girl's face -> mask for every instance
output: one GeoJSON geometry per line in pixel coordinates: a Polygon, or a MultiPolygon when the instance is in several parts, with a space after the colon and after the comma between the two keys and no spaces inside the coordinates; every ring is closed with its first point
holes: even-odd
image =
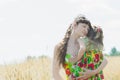
{"type": "Polygon", "coordinates": [[[75,31],[76,35],[79,37],[83,37],[87,35],[89,28],[90,27],[86,24],[84,23],[80,23],[76,26],[75,31]]]}

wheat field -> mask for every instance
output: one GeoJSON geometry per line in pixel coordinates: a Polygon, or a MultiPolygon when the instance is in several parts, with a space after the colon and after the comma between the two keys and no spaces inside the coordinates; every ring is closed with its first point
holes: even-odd
{"type": "MultiPolygon", "coordinates": [[[[0,80],[53,80],[52,77],[52,59],[47,57],[40,57],[42,58],[28,59],[23,62],[15,64],[0,65],[0,80]]],[[[120,80],[120,64],[119,60],[120,62],[120,57],[106,57],[108,61],[108,63],[106,67],[104,68],[104,72],[105,80],[120,80]]],[[[61,72],[60,72],[63,77],[65,77],[65,74],[63,69],[62,68],[61,72]]]]}

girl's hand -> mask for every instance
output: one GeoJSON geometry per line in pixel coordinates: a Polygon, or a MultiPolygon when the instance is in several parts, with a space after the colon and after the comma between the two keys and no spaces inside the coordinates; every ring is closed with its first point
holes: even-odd
{"type": "Polygon", "coordinates": [[[80,76],[81,74],[82,76],[75,78],[78,79],[82,80],[83,78],[83,80],[88,78],[91,77],[96,74],[95,70],[91,70],[83,68],[84,71],[85,69],[85,72],[80,72],[80,76]]]}

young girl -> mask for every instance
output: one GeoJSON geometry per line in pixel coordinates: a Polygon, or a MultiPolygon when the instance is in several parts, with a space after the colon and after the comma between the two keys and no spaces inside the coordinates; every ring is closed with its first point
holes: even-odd
{"type": "Polygon", "coordinates": [[[81,59],[76,63],[74,64],[76,65],[72,65],[72,63],[70,63],[67,59],[68,59],[72,56],[70,54],[66,54],[66,64],[65,62],[64,68],[66,69],[66,73],[68,76],[71,75],[72,80],[77,80],[75,79],[80,80],[80,79],[91,80],[102,80],[104,79],[103,72],[102,70],[99,70],[99,72],[92,76],[85,79],[84,76],[82,79],[82,74],[79,73],[86,71],[85,70],[85,68],[89,70],[94,70],[98,68],[101,64],[103,60],[103,56],[102,52],[103,48],[103,41],[102,43],[103,39],[103,32],[101,28],[98,28],[94,26],[94,31],[92,36],[88,38],[89,37],[83,37],[78,39],[78,41],[80,45],[83,44],[85,48],[84,50],[86,51],[83,53],[78,53],[79,56],[79,54],[84,55],[79,57],[81,59]]]}

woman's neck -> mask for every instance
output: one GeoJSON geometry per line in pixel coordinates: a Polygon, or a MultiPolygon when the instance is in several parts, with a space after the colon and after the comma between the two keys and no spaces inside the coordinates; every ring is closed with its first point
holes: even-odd
{"type": "Polygon", "coordinates": [[[73,33],[70,37],[70,40],[75,43],[77,42],[78,36],[77,36],[74,34],[73,33]]]}

